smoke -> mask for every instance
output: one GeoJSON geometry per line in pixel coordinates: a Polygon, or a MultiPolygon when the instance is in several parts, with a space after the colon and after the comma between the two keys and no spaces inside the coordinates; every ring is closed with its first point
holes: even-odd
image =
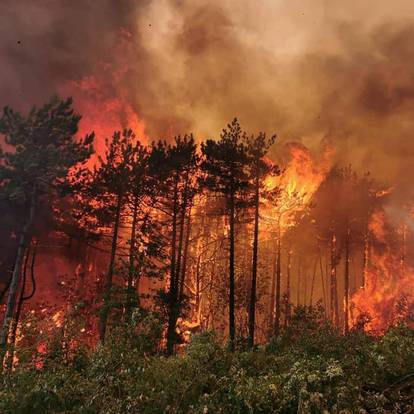
{"type": "Polygon", "coordinates": [[[328,142],[335,147],[338,161],[372,173],[381,180],[396,185],[395,197],[399,199],[412,198],[409,172],[414,164],[414,141],[410,138],[414,128],[414,75],[412,71],[414,60],[414,19],[414,3],[409,0],[399,0],[379,6],[377,1],[303,0],[282,1],[266,0],[255,2],[228,0],[213,2],[205,0],[102,1],[3,0],[0,22],[0,105],[11,105],[25,110],[34,103],[39,104],[55,93],[74,95],[76,107],[84,114],[82,130],[95,129],[101,142],[114,128],[133,126],[142,135],[155,138],[191,131],[201,138],[215,135],[236,115],[244,128],[252,132],[260,130],[278,134],[280,142],[299,141],[315,151],[328,142]]]}

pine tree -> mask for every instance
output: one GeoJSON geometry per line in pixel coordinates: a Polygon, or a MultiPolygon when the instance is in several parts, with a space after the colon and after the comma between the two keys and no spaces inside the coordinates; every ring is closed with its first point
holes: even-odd
{"type": "Polygon", "coordinates": [[[279,169],[264,160],[264,158],[272,144],[275,142],[276,136],[273,136],[268,139],[263,132],[258,135],[249,137],[246,143],[249,160],[249,173],[253,195],[254,217],[253,251],[252,260],[252,271],[250,292],[249,315],[249,346],[253,348],[254,344],[255,323],[256,301],[257,270],[258,264],[258,249],[259,227],[259,216],[260,202],[264,187],[266,177],[271,174],[275,175],[279,173],[279,169]]]}
{"type": "Polygon", "coordinates": [[[167,217],[167,225],[170,229],[170,235],[168,240],[170,257],[169,264],[169,286],[167,298],[167,340],[166,349],[168,356],[174,352],[174,346],[177,341],[176,332],[176,323],[181,311],[183,295],[180,285],[183,281],[182,272],[184,255],[185,222],[197,190],[196,174],[199,161],[196,144],[192,135],[176,136],[173,144],[169,145],[163,140],[153,144],[150,159],[152,175],[157,185],[156,207],[167,217]]]}
{"type": "Polygon", "coordinates": [[[134,297],[134,285],[140,276],[139,271],[141,267],[139,263],[139,258],[142,257],[143,251],[139,251],[139,247],[137,243],[138,238],[144,243],[143,238],[137,235],[138,227],[141,227],[141,233],[147,233],[143,230],[148,229],[147,223],[149,216],[145,210],[144,201],[150,190],[149,171],[149,150],[138,141],[135,143],[135,155],[132,162],[131,181],[131,188],[129,194],[129,203],[132,214],[131,227],[131,231],[129,241],[129,259],[127,277],[127,290],[125,312],[126,320],[129,321],[132,313],[132,307],[138,303],[137,296],[134,297]]]}
{"type": "Polygon", "coordinates": [[[102,226],[108,226],[112,229],[110,253],[108,268],[105,276],[103,290],[103,302],[99,322],[99,337],[102,343],[105,339],[108,319],[111,307],[111,296],[117,257],[117,252],[120,226],[122,221],[122,214],[128,200],[132,186],[134,164],[136,159],[137,153],[141,148],[140,144],[136,143],[135,136],[131,130],[124,130],[123,132],[117,131],[114,133],[111,141],[106,140],[107,149],[104,157],[100,157],[99,163],[91,174],[87,197],[92,201],[93,206],[92,211],[102,226]]]}
{"type": "Polygon", "coordinates": [[[7,199],[10,203],[22,206],[25,218],[20,227],[18,244],[0,338],[0,365],[2,366],[17,297],[18,287],[20,283],[24,256],[31,241],[33,226],[42,207],[49,208],[55,197],[61,197],[68,194],[71,190],[68,180],[69,173],[74,168],[86,162],[92,152],[93,135],[89,135],[82,139],[75,139],[80,119],[79,115],[74,112],[71,99],[61,101],[57,98],[53,98],[50,102],[40,108],[33,108],[26,117],[6,107],[0,120],[0,133],[4,135],[6,144],[11,147],[10,151],[6,150],[0,150],[0,177],[1,197],[7,199]]]}
{"type": "Polygon", "coordinates": [[[245,192],[249,186],[248,167],[249,159],[245,143],[246,137],[241,128],[237,119],[235,119],[222,132],[219,141],[209,140],[202,144],[201,148],[204,159],[200,165],[205,174],[203,182],[208,189],[224,198],[225,206],[225,213],[229,222],[229,327],[230,349],[234,351],[235,339],[235,233],[236,211],[245,204],[245,192]]]}

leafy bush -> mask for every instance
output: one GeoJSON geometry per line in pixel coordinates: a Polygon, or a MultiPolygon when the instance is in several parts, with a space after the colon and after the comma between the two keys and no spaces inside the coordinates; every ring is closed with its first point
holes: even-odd
{"type": "Polygon", "coordinates": [[[115,330],[104,346],[100,346],[92,353],[80,352],[64,364],[60,359],[52,359],[40,369],[20,367],[11,375],[2,375],[0,387],[0,412],[5,414],[70,413],[84,414],[167,413],[303,413],[405,413],[412,405],[414,370],[414,331],[402,326],[392,329],[379,339],[357,332],[344,337],[327,326],[319,328],[309,327],[305,336],[289,333],[264,347],[259,346],[256,350],[231,353],[221,345],[213,332],[205,332],[195,336],[182,354],[167,358],[157,352],[160,332],[156,314],[135,314],[133,325],[115,330]]]}

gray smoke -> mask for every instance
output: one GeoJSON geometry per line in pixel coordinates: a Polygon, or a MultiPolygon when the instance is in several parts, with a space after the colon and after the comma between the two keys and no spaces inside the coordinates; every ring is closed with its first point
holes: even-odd
{"type": "MultiPolygon", "coordinates": [[[[398,0],[379,6],[377,1],[303,0],[250,2],[246,0],[207,1],[173,0],[142,1],[122,0],[60,0],[3,0],[0,13],[0,105],[10,105],[23,109],[42,102],[55,92],[62,92],[75,95],[75,104],[85,109],[81,99],[90,99],[96,109],[111,99],[121,99],[145,123],[148,136],[155,138],[178,132],[194,131],[199,138],[215,135],[236,115],[244,128],[252,132],[260,130],[278,134],[281,141],[299,141],[316,151],[322,143],[333,143],[339,162],[352,165],[363,171],[369,170],[381,180],[397,185],[396,197],[412,198],[410,172],[414,165],[414,142],[411,136],[414,130],[414,48],[414,19],[414,2],[407,0],[398,0]],[[93,94],[87,91],[93,85],[93,94]]],[[[119,113],[120,119],[127,123],[129,117],[119,113]]]]}

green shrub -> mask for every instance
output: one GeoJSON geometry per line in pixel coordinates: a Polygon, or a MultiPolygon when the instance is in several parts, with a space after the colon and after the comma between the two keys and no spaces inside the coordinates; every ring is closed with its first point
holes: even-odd
{"type": "Polygon", "coordinates": [[[411,388],[401,386],[408,377],[407,385],[414,377],[414,331],[404,326],[391,329],[381,338],[373,338],[357,331],[343,337],[327,326],[318,329],[312,326],[304,336],[288,333],[265,347],[259,347],[253,351],[239,351],[232,353],[222,346],[213,332],[205,332],[195,336],[182,354],[168,358],[158,353],[160,331],[156,329],[157,319],[155,314],[137,314],[131,326],[121,326],[109,335],[106,344],[89,353],[84,350],[74,351],[70,359],[60,358],[59,352],[45,356],[44,368],[36,369],[21,365],[12,375],[2,374],[0,387],[0,412],[5,414],[70,413],[76,414],[181,413],[302,413],[396,413],[408,411],[411,388]]]}

